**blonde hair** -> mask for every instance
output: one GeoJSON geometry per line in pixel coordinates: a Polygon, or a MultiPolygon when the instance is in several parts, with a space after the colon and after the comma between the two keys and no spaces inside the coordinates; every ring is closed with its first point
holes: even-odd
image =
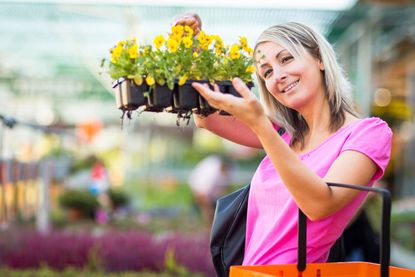
{"type": "MultiPolygon", "coordinates": [[[[350,83],[345,76],[341,67],[338,63],[332,46],[323,36],[303,24],[292,22],[273,26],[265,30],[259,37],[256,43],[255,50],[257,54],[257,46],[264,42],[273,42],[277,43],[291,52],[291,54],[298,57],[306,51],[324,64],[324,71],[321,72],[324,76],[325,94],[328,101],[330,109],[330,131],[336,131],[344,124],[346,113],[356,114],[352,108],[352,103],[350,95],[351,89],[350,83]]],[[[285,129],[292,137],[291,145],[295,144],[299,142],[304,146],[304,136],[308,129],[308,125],[302,116],[296,111],[283,105],[276,100],[267,89],[264,81],[257,72],[258,85],[261,99],[265,107],[266,112],[270,119],[285,129]]]]}

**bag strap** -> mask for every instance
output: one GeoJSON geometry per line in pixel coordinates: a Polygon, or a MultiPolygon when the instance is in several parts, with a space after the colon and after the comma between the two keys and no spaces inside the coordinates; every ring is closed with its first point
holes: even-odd
{"type": "MultiPolygon", "coordinates": [[[[380,277],[389,277],[390,253],[390,227],[391,205],[391,196],[390,192],[386,189],[382,188],[377,188],[345,184],[331,183],[327,183],[328,186],[354,189],[358,190],[379,193],[382,197],[382,217],[380,237],[380,269],[380,277]]],[[[299,209],[298,238],[298,256],[297,269],[301,272],[305,270],[306,266],[306,221],[307,219],[304,213],[299,209]]]]}

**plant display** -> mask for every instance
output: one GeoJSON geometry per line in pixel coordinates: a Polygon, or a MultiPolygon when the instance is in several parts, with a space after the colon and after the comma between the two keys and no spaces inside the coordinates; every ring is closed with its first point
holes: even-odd
{"type": "MultiPolygon", "coordinates": [[[[129,40],[123,40],[118,42],[117,45],[110,49],[111,57],[108,67],[108,73],[112,79],[116,80],[123,77],[124,78],[133,79],[137,85],[141,85],[143,81],[144,71],[144,49],[140,48],[139,47],[136,39],[134,38],[129,40]]],[[[105,66],[105,59],[103,59],[101,66],[105,66]]]]}
{"type": "Polygon", "coordinates": [[[247,38],[241,36],[239,39],[239,43],[234,44],[226,48],[224,52],[221,54],[220,59],[218,71],[218,76],[219,80],[231,80],[236,77],[238,77],[246,83],[253,83],[252,75],[255,71],[254,60],[252,57],[253,49],[248,46],[247,38]]]}
{"type": "MultiPolygon", "coordinates": [[[[223,93],[230,93],[232,85],[230,81],[236,77],[241,78],[250,87],[254,86],[252,75],[255,70],[253,55],[253,49],[248,46],[248,40],[244,37],[239,37],[239,42],[231,45],[226,45],[219,35],[210,35],[202,31],[195,37],[193,31],[189,26],[176,25],[172,27],[167,35],[157,35],[151,45],[138,45],[136,39],[127,40],[118,42],[115,47],[110,49],[111,57],[108,67],[108,74],[116,81],[113,87],[121,100],[117,100],[118,107],[129,112],[143,106],[147,107],[143,111],[159,112],[164,111],[177,113],[179,118],[183,116],[187,118],[194,112],[205,116],[215,111],[208,104],[191,86],[191,82],[219,83],[223,93]],[[127,93],[144,95],[139,98],[135,96],[122,96],[127,93]],[[138,86],[137,90],[129,87],[129,86],[138,86]]],[[[232,93],[238,97],[239,93],[232,93]]]]}
{"type": "Polygon", "coordinates": [[[148,53],[144,68],[147,74],[146,81],[149,86],[152,86],[156,83],[160,85],[166,84],[172,91],[177,80],[179,85],[183,85],[192,72],[193,62],[193,58],[197,53],[194,47],[196,41],[193,35],[193,31],[189,26],[184,27],[179,25],[173,27],[167,38],[162,35],[158,35],[154,40],[154,46],[147,46],[148,53]]]}

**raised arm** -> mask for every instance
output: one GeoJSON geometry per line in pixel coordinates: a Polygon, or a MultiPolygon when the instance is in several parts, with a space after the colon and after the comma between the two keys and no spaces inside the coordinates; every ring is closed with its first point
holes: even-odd
{"type": "Polygon", "coordinates": [[[195,123],[197,127],[206,129],[217,135],[236,143],[250,147],[257,148],[263,148],[257,136],[242,122],[233,116],[224,116],[214,113],[207,117],[203,117],[195,115],[194,116],[195,123]]]}

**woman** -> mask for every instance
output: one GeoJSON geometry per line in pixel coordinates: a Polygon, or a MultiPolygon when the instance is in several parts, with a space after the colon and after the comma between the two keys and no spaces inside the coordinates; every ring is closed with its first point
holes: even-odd
{"type": "MultiPolygon", "coordinates": [[[[195,118],[197,126],[240,144],[265,149],[266,155],[252,178],[248,204],[244,265],[281,264],[297,263],[297,235],[298,207],[308,216],[307,245],[307,263],[326,262],[331,247],[364,200],[366,194],[353,190],[326,186],[327,182],[372,186],[375,181],[381,178],[389,161],[392,132],[385,122],[378,118],[358,118],[348,98],[350,87],[337,62],[333,49],[326,39],[307,26],[297,23],[288,23],[270,27],[260,35],[255,47],[254,56],[257,62],[257,77],[262,104],[240,79],[236,78],[232,82],[242,98],[220,93],[216,85],[213,91],[205,85],[194,83],[194,87],[213,107],[231,113],[231,117],[214,114],[205,118],[195,118]],[[280,127],[285,129],[284,135],[280,136],[277,131],[280,127]]],[[[189,16],[178,20],[176,24],[185,24],[200,30],[199,19],[189,16]]]]}

